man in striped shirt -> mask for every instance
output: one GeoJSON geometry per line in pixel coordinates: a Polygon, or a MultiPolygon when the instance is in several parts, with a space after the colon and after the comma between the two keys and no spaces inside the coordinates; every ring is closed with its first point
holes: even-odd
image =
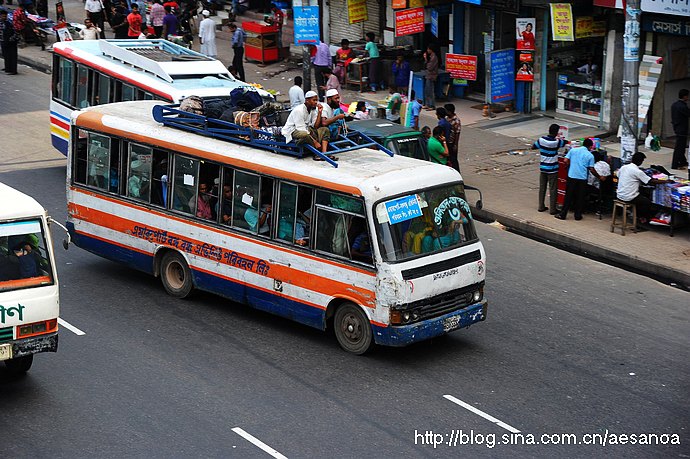
{"type": "Polygon", "coordinates": [[[541,137],[533,144],[532,149],[540,149],[540,170],[539,191],[538,212],[543,212],[550,209],[550,214],[554,215],[558,213],[557,208],[557,195],[558,171],[559,167],[558,160],[558,150],[564,146],[568,141],[557,138],[558,133],[560,128],[558,124],[552,124],[549,128],[549,134],[541,137]],[[550,192],[549,201],[549,207],[544,206],[547,184],[550,192]]]}

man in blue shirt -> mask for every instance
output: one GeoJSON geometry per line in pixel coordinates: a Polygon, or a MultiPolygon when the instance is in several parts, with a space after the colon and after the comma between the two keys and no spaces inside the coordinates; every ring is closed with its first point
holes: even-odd
{"type": "Polygon", "coordinates": [[[594,168],[594,157],[591,152],[593,148],[593,143],[591,139],[585,139],[582,146],[570,150],[565,157],[565,165],[568,169],[568,174],[564,206],[559,214],[554,217],[565,221],[569,209],[572,205],[575,215],[575,220],[582,220],[582,212],[586,195],[588,172],[591,172],[597,179],[601,180],[601,177],[594,168]]]}
{"type": "Polygon", "coordinates": [[[555,215],[558,213],[557,208],[557,193],[558,171],[559,167],[558,158],[558,150],[568,142],[557,137],[560,126],[555,123],[550,126],[548,135],[542,136],[533,144],[532,149],[540,149],[540,172],[539,189],[538,212],[543,212],[550,209],[550,214],[555,215]],[[549,202],[551,204],[547,208],[544,203],[546,193],[547,183],[550,191],[549,202]]]}
{"type": "Polygon", "coordinates": [[[239,75],[240,81],[245,81],[245,73],[243,65],[244,50],[244,46],[246,39],[246,33],[242,28],[233,23],[230,23],[229,28],[232,34],[231,44],[234,53],[233,58],[232,65],[239,75]]]}
{"type": "Polygon", "coordinates": [[[419,130],[419,117],[422,107],[421,103],[416,98],[415,91],[411,89],[410,98],[410,117],[409,126],[416,130],[419,130]]]}
{"type": "Polygon", "coordinates": [[[452,127],[450,123],[447,119],[447,110],[443,107],[436,108],[436,113],[438,121],[438,125],[444,129],[444,135],[447,140],[451,137],[451,133],[452,127]]]}

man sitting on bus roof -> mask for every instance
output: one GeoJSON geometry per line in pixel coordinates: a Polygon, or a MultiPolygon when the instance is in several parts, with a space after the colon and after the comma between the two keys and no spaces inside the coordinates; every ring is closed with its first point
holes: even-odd
{"type": "MultiPolygon", "coordinates": [[[[326,154],[328,147],[328,142],[330,139],[330,132],[328,128],[322,126],[323,107],[318,102],[318,94],[313,91],[308,91],[305,95],[305,103],[293,108],[281,132],[285,137],[287,143],[295,139],[297,144],[303,144],[311,141],[314,148],[319,149],[326,154]]],[[[315,155],[314,160],[321,159],[315,155]]]]}
{"type": "Polygon", "coordinates": [[[336,138],[345,130],[345,118],[346,116],[340,106],[340,97],[337,89],[328,89],[326,92],[326,104],[322,104],[323,108],[322,117],[323,117],[322,124],[329,128],[331,139],[336,138]]]}

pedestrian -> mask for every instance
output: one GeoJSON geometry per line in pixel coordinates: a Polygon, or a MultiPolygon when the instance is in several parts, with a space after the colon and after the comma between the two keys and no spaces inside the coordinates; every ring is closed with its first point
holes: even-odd
{"type": "Polygon", "coordinates": [[[3,9],[0,9],[0,45],[4,62],[4,72],[9,75],[17,75],[17,59],[18,57],[17,44],[19,40],[19,36],[16,31],[13,24],[8,18],[7,10],[3,9]]]}
{"type": "Polygon", "coordinates": [[[277,44],[279,55],[282,54],[282,31],[284,19],[284,14],[281,9],[274,5],[271,10],[272,14],[271,21],[273,25],[277,26],[277,44]]]}
{"type": "Polygon", "coordinates": [[[242,28],[233,23],[230,23],[229,28],[232,34],[231,43],[234,55],[233,56],[232,66],[237,70],[241,81],[246,81],[245,72],[243,65],[244,55],[244,46],[246,39],[246,34],[242,28]]]}
{"type": "Polygon", "coordinates": [[[28,19],[26,15],[26,10],[24,5],[21,2],[14,11],[12,15],[12,22],[15,31],[20,39],[23,39],[25,43],[28,41],[28,19]]]}
{"type": "Polygon", "coordinates": [[[105,9],[102,0],[85,0],[84,7],[87,13],[87,17],[89,18],[99,31],[100,38],[105,39],[104,29],[105,9]]]}
{"type": "MultiPolygon", "coordinates": [[[[209,10],[204,9],[202,12],[203,19],[199,25],[199,35],[201,47],[200,52],[213,59],[217,58],[217,51],[215,39],[216,38],[215,27],[215,22],[211,19],[209,10]]],[[[235,65],[234,60],[232,65],[235,65]]]]}
{"type": "Polygon", "coordinates": [[[137,3],[132,3],[131,8],[131,13],[127,16],[128,30],[127,38],[139,38],[142,32],[141,28],[142,26],[142,18],[139,12],[137,3]]]}
{"type": "Polygon", "coordinates": [[[424,145],[424,149],[428,149],[428,142],[432,135],[431,127],[427,126],[423,126],[420,132],[422,134],[421,135],[420,139],[424,145]]]}
{"type": "Polygon", "coordinates": [[[326,69],[330,69],[332,61],[329,46],[321,40],[318,45],[312,45],[313,54],[311,60],[314,70],[315,80],[317,88],[319,99],[323,99],[325,91],[323,88],[325,85],[325,77],[322,72],[326,69]]]}
{"type": "Polygon", "coordinates": [[[290,109],[294,108],[305,103],[305,96],[302,87],[303,80],[301,76],[296,76],[294,80],[294,85],[288,89],[288,94],[290,102],[290,109]]]}
{"type": "Polygon", "coordinates": [[[237,80],[239,80],[240,79],[239,74],[237,70],[234,66],[230,65],[228,68],[229,73],[237,80]]]}
{"type": "Polygon", "coordinates": [[[372,92],[375,93],[379,82],[379,78],[380,56],[378,47],[375,41],[375,34],[369,31],[366,35],[367,42],[365,46],[365,53],[369,58],[369,62],[368,83],[372,92]]]}
{"type": "Polygon", "coordinates": [[[400,93],[396,91],[397,87],[394,85],[389,85],[389,96],[387,99],[388,101],[386,109],[386,119],[393,122],[400,124],[400,109],[402,105],[402,97],[400,93]]]}
{"type": "Polygon", "coordinates": [[[177,35],[179,22],[177,16],[173,12],[171,6],[165,6],[164,9],[165,15],[163,19],[162,34],[162,38],[166,39],[170,36],[177,35]]]}
{"type": "Polygon", "coordinates": [[[339,93],[341,89],[340,83],[336,75],[334,75],[331,69],[329,68],[323,70],[323,74],[325,79],[325,85],[321,88],[326,92],[331,89],[335,89],[339,93]]]}
{"type": "Polygon", "coordinates": [[[639,192],[640,185],[655,185],[665,182],[653,179],[643,172],[640,168],[646,157],[643,152],[637,152],[633,155],[631,163],[623,166],[619,169],[618,174],[617,198],[622,201],[635,204],[638,211],[638,216],[642,219],[642,223],[646,223],[646,219],[650,218],[653,207],[651,200],[639,192]]]}
{"type": "Polygon", "coordinates": [[[443,105],[447,113],[447,119],[451,126],[451,130],[450,135],[447,140],[449,151],[449,160],[452,167],[458,171],[460,171],[458,149],[459,151],[459,142],[461,131],[461,121],[455,112],[455,105],[451,103],[443,105]]]}
{"type": "Polygon", "coordinates": [[[129,25],[126,18],[124,14],[124,8],[121,6],[112,7],[112,12],[110,21],[111,29],[113,30],[115,39],[128,39],[128,31],[129,25]]]}
{"type": "Polygon", "coordinates": [[[435,126],[432,132],[432,136],[428,141],[427,147],[430,157],[431,162],[447,166],[449,153],[443,126],[435,126]]]}
{"type": "Polygon", "coordinates": [[[354,117],[354,119],[361,120],[366,120],[370,119],[368,112],[366,108],[366,102],[364,101],[358,101],[356,105],[354,117]]]}
{"type": "Polygon", "coordinates": [[[568,175],[566,187],[565,201],[562,210],[555,217],[561,220],[565,220],[569,209],[572,206],[575,216],[575,220],[582,220],[582,213],[586,196],[587,186],[588,171],[598,179],[603,180],[594,167],[594,157],[591,152],[593,148],[593,141],[589,138],[584,140],[583,146],[571,149],[565,156],[565,164],[568,169],[568,175]]]}
{"type": "Polygon", "coordinates": [[[690,92],[686,89],[680,89],[678,96],[678,100],[671,105],[671,115],[673,130],[676,135],[676,139],[671,168],[681,170],[688,168],[688,159],[686,155],[686,150],[688,146],[688,124],[690,117],[690,109],[687,104],[690,92]]]}
{"type": "Polygon", "coordinates": [[[408,89],[410,76],[410,64],[405,60],[403,55],[398,55],[392,65],[392,71],[394,79],[393,85],[397,88],[397,91],[401,93],[406,94],[408,89]]]}
{"type": "Polygon", "coordinates": [[[96,40],[99,38],[99,34],[102,32],[100,28],[94,24],[89,18],[84,20],[85,29],[80,30],[79,33],[80,37],[84,40],[96,40]]]}
{"type": "Polygon", "coordinates": [[[438,58],[431,46],[428,46],[426,51],[423,55],[425,63],[426,72],[424,90],[424,108],[427,110],[433,110],[435,107],[435,84],[438,76],[439,64],[438,58]]]}
{"type": "Polygon", "coordinates": [[[450,138],[451,132],[452,127],[447,119],[447,110],[443,107],[438,107],[436,110],[436,114],[438,122],[438,126],[442,127],[444,131],[444,136],[446,139],[450,138]]]}
{"type": "MultiPolygon", "coordinates": [[[[323,106],[318,103],[318,94],[313,91],[308,91],[305,95],[305,103],[298,106],[292,110],[281,132],[286,137],[286,142],[290,142],[294,139],[297,144],[311,144],[315,149],[319,150],[323,153],[327,153],[328,143],[330,139],[330,131],[327,127],[322,126],[323,106]]],[[[315,155],[314,160],[320,160],[321,158],[315,155]]]]}
{"type": "Polygon", "coordinates": [[[421,101],[416,98],[416,94],[414,90],[411,90],[410,97],[411,95],[410,108],[410,119],[409,126],[416,130],[419,130],[419,117],[422,107],[421,101]]]}
{"type": "Polygon", "coordinates": [[[347,73],[347,68],[351,60],[355,58],[354,50],[349,47],[349,39],[341,39],[341,48],[336,51],[336,65],[334,71],[334,73],[338,78],[341,84],[345,84],[347,73]]]}
{"type": "Polygon", "coordinates": [[[558,138],[558,134],[560,126],[554,123],[550,125],[548,134],[541,137],[532,145],[531,149],[538,149],[540,152],[540,172],[538,202],[538,212],[543,212],[549,209],[552,216],[557,214],[557,189],[559,165],[558,160],[558,153],[560,148],[564,147],[567,141],[558,138]],[[547,184],[550,192],[548,208],[544,203],[546,194],[547,184]]]}
{"type": "Polygon", "coordinates": [[[150,10],[150,18],[151,22],[156,38],[164,37],[163,32],[163,23],[166,12],[164,7],[161,3],[161,0],[154,0],[150,10]]]}

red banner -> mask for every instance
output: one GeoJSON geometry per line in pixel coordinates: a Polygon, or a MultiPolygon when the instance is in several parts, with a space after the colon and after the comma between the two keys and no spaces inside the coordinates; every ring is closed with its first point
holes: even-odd
{"type": "Polygon", "coordinates": [[[424,26],[424,8],[414,8],[395,12],[395,36],[398,37],[412,34],[423,33],[425,29],[424,26]]]}
{"type": "Polygon", "coordinates": [[[403,9],[407,8],[407,0],[392,0],[392,8],[395,9],[403,9]]]}
{"type": "Polygon", "coordinates": [[[477,56],[469,55],[465,55],[446,53],[446,70],[450,73],[452,78],[470,80],[477,80],[477,56]]]}

